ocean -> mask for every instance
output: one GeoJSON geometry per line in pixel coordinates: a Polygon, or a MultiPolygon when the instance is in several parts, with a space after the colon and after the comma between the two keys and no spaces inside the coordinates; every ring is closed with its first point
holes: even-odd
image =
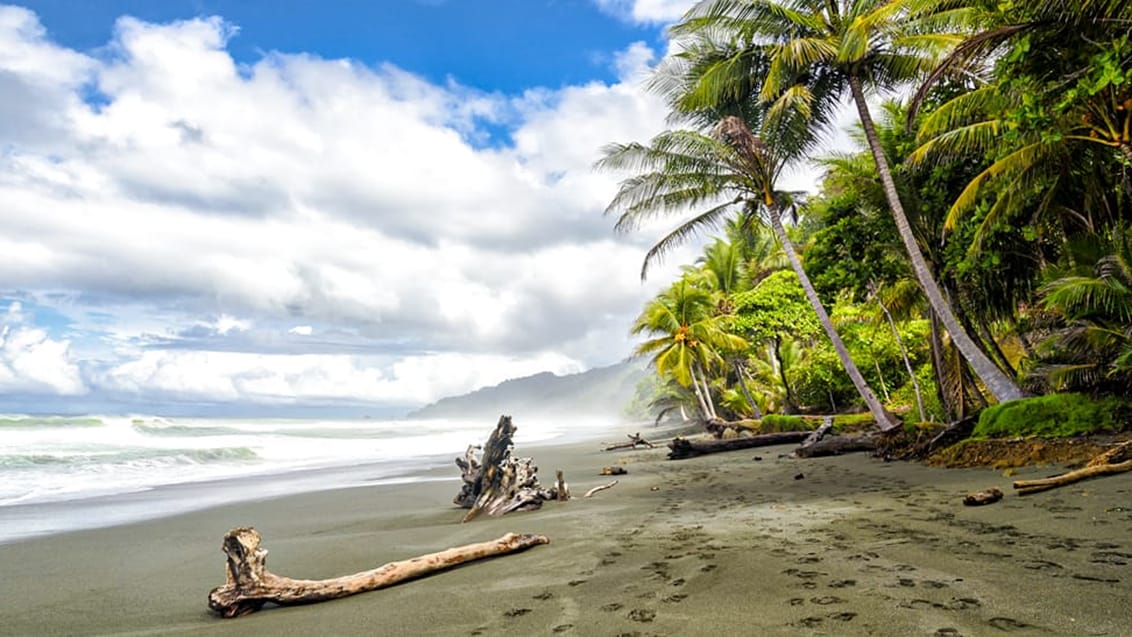
{"type": "MultiPolygon", "coordinates": [[[[198,418],[167,418],[152,416],[38,416],[0,415],[0,542],[85,528],[91,528],[180,513],[221,504],[306,491],[428,479],[460,479],[453,460],[471,444],[483,444],[495,426],[495,420],[257,419],[198,418]],[[452,467],[451,478],[425,477],[427,471],[447,465],[452,467]],[[232,488],[233,480],[240,480],[243,488],[232,488]]],[[[525,446],[583,438],[609,429],[613,420],[573,419],[516,421],[515,445],[520,456],[525,446]]]]}

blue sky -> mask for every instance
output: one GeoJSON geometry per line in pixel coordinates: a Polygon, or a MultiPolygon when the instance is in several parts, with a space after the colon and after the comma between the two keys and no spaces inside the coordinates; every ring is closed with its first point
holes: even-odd
{"type": "Polygon", "coordinates": [[[240,28],[227,49],[238,62],[252,63],[266,51],[308,52],[326,58],[351,58],[367,64],[391,63],[438,84],[453,78],[461,84],[487,91],[518,93],[535,86],[554,88],[595,80],[610,82],[617,80],[612,64],[615,54],[637,40],[655,47],[663,47],[663,22],[637,22],[616,17],[590,0],[84,0],[41,0],[22,3],[37,13],[53,39],[72,48],[89,51],[105,45],[112,35],[114,21],[124,14],[157,23],[217,14],[240,28]]]}
{"type": "Polygon", "coordinates": [[[46,0],[0,6],[0,278],[0,412],[210,414],[398,413],[439,398],[537,372],[568,373],[617,362],[632,351],[628,328],[642,305],[694,252],[677,253],[643,285],[637,275],[644,251],[676,221],[617,236],[602,212],[621,178],[591,169],[607,142],[646,140],[665,127],[666,107],[640,81],[665,52],[664,27],[691,5],[687,0],[428,0],[327,2],[239,0],[46,0]]]}

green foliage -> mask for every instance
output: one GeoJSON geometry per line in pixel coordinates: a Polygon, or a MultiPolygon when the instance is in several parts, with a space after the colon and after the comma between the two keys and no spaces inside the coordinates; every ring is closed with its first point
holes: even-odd
{"type": "Polygon", "coordinates": [[[750,341],[757,342],[787,335],[793,338],[812,338],[820,334],[821,329],[813,309],[808,301],[796,275],[792,271],[782,270],[770,274],[751,290],[733,295],[731,301],[734,313],[730,318],[730,327],[750,341]]]}
{"type": "Polygon", "coordinates": [[[799,415],[787,415],[772,414],[764,416],[760,423],[759,429],[761,433],[773,433],[814,430],[816,427],[812,420],[799,415]]]}
{"type": "MultiPolygon", "coordinates": [[[[945,422],[945,412],[939,400],[934,372],[930,364],[924,364],[916,368],[916,375],[921,391],[925,415],[930,422],[945,422]]],[[[915,403],[914,387],[911,382],[907,382],[892,392],[886,406],[893,411],[908,411],[903,420],[910,422],[918,418],[915,403]]]]}
{"type": "Polygon", "coordinates": [[[1052,394],[1050,395],[1012,401],[987,408],[981,414],[972,436],[976,438],[1040,436],[1045,437],[1064,437],[1106,432],[1122,431],[1128,427],[1128,419],[1132,412],[1132,405],[1122,400],[1114,398],[1094,398],[1081,394],[1052,394]]]}
{"type": "Polygon", "coordinates": [[[865,206],[857,193],[843,193],[816,200],[809,208],[825,224],[815,234],[806,252],[806,269],[815,287],[827,305],[847,290],[854,298],[861,299],[867,297],[870,283],[896,280],[907,271],[899,245],[899,238],[889,217],[865,206]]]}

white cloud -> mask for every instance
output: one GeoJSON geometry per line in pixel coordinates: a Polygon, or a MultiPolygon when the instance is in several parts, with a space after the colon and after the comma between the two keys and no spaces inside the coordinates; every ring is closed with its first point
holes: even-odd
{"type": "Polygon", "coordinates": [[[12,302],[3,316],[3,324],[0,328],[0,392],[38,394],[77,395],[85,393],[87,389],[80,373],[77,363],[72,359],[69,341],[51,339],[45,331],[22,324],[31,319],[18,302],[12,302]]]}
{"type": "Polygon", "coordinates": [[[634,23],[645,24],[662,24],[675,22],[696,4],[695,0],[594,0],[599,7],[610,14],[634,23]]]}
{"type": "MultiPolygon", "coordinates": [[[[666,108],[639,87],[639,76],[655,54],[640,43],[616,56],[621,82],[531,90],[520,96],[487,94],[454,84],[434,85],[391,65],[368,67],[353,61],[273,53],[246,67],[235,63],[224,47],[237,29],[217,17],[157,25],[122,18],[104,57],[92,57],[51,43],[32,12],[0,6],[0,74],[36,100],[3,100],[0,121],[1,278],[9,292],[43,299],[65,296],[83,334],[62,342],[34,329],[20,336],[61,363],[36,369],[36,382],[74,393],[85,386],[72,358],[89,361],[99,379],[90,386],[134,394],[180,394],[226,400],[367,397],[372,400],[419,398],[527,373],[609,363],[628,354],[627,327],[657,282],[641,287],[636,274],[650,236],[616,237],[602,212],[619,178],[590,169],[606,142],[649,138],[662,128],[666,108]],[[301,341],[340,353],[266,354],[301,341]],[[397,346],[378,362],[353,355],[359,347],[380,348],[397,346]],[[502,125],[509,138],[486,137],[502,125]],[[97,105],[82,98],[94,90],[97,105]]],[[[9,376],[34,372],[8,365],[9,376]]]]}
{"type": "Polygon", "coordinates": [[[334,355],[270,355],[236,352],[197,352],[150,350],[137,359],[113,367],[96,377],[100,389],[123,395],[139,395],[177,399],[268,404],[338,403],[359,404],[370,402],[403,405],[430,402],[447,395],[462,393],[511,378],[542,372],[571,373],[581,370],[577,362],[558,354],[546,353],[521,359],[498,355],[475,355],[441,354],[405,357],[390,367],[358,357],[334,355]]]}

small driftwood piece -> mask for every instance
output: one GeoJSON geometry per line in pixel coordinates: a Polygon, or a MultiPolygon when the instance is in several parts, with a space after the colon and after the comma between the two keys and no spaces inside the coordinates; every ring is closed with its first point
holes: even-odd
{"type": "Polygon", "coordinates": [[[623,467],[619,466],[609,466],[601,468],[600,475],[624,475],[628,473],[627,469],[623,467]]]}
{"type": "Polygon", "coordinates": [[[300,580],[273,574],[266,569],[267,550],[260,546],[260,536],[254,528],[234,528],[225,535],[223,549],[227,557],[226,584],[212,590],[208,597],[209,607],[224,617],[231,618],[256,612],[269,602],[281,605],[295,605],[321,602],[388,587],[404,581],[436,573],[470,561],[522,551],[550,541],[545,536],[510,533],[492,541],[453,548],[407,560],[388,563],[375,569],[327,580],[300,580]]]}
{"type": "Polygon", "coordinates": [[[629,442],[623,443],[618,443],[607,446],[603,451],[610,451],[626,449],[635,449],[639,446],[643,446],[647,448],[655,448],[655,444],[641,437],[639,432],[634,434],[628,434],[629,442]]]}
{"type": "Polygon", "coordinates": [[[619,480],[615,480],[606,484],[595,487],[586,492],[583,497],[588,498],[594,495],[594,494],[603,490],[609,489],[618,484],[619,480]]]}
{"type": "Polygon", "coordinates": [[[764,434],[750,437],[729,439],[693,440],[677,437],[669,443],[668,459],[684,459],[708,454],[773,445],[799,443],[803,441],[811,432],[802,431],[798,432],[787,432],[764,434]]]}
{"type": "Polygon", "coordinates": [[[1074,483],[1083,480],[1094,477],[1132,471],[1132,441],[1127,441],[1099,455],[1087,463],[1085,467],[1056,476],[1042,479],[1014,481],[1013,486],[1019,495],[1027,495],[1074,483]]]}
{"type": "Polygon", "coordinates": [[[517,429],[509,416],[503,415],[482,449],[482,456],[478,461],[475,457],[476,446],[469,447],[463,458],[456,458],[456,464],[461,470],[464,484],[453,502],[461,507],[470,509],[462,520],[467,523],[482,512],[492,516],[499,516],[513,511],[539,509],[545,500],[560,500],[557,488],[548,489],[541,487],[538,481],[537,469],[531,458],[517,458],[512,455],[512,437],[517,429]]]}
{"type": "Polygon", "coordinates": [[[556,470],[556,486],[555,490],[556,494],[556,499],[559,501],[566,501],[570,499],[570,494],[568,485],[564,479],[564,474],[562,470],[556,470]]]}
{"type": "Polygon", "coordinates": [[[981,506],[994,503],[1002,499],[1003,495],[1002,491],[997,488],[991,488],[978,492],[970,493],[964,497],[963,504],[967,506],[981,506]]]}

